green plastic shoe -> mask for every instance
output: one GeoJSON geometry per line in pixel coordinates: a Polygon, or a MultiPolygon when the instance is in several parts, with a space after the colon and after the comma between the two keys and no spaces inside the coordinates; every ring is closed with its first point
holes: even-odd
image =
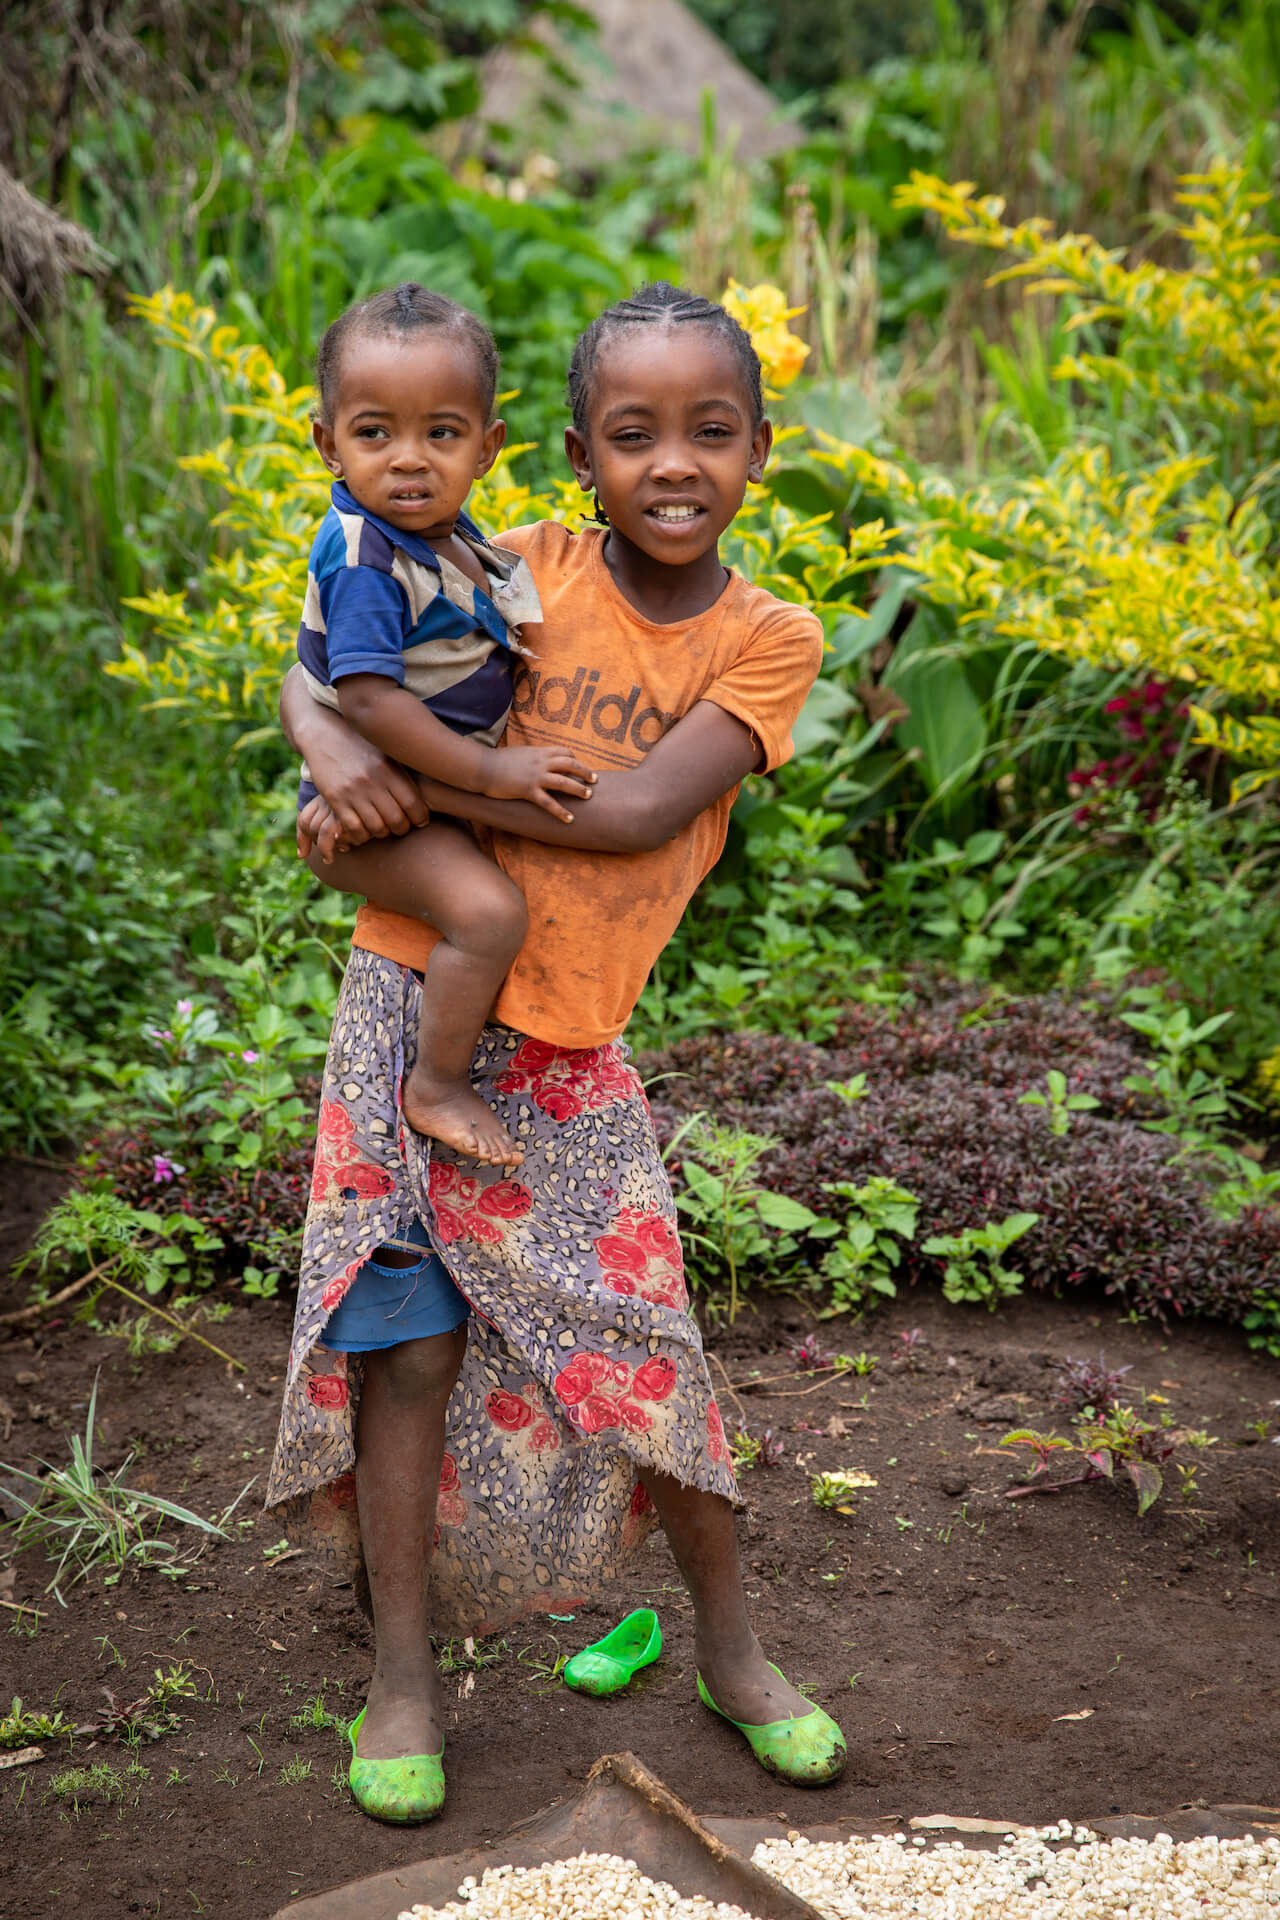
{"type": "Polygon", "coordinates": [[[367,1708],[347,1728],[353,1754],[348,1776],[351,1793],[358,1806],[372,1817],[391,1824],[418,1824],[431,1820],[441,1812],[445,1801],[444,1748],[436,1755],[418,1755],[396,1758],[363,1758],[358,1755],[358,1739],[367,1708]]]}
{"type": "MultiPolygon", "coordinates": [[[[820,1786],[837,1778],[844,1769],[848,1755],[845,1740],[836,1722],[819,1707],[808,1714],[761,1725],[734,1722],[710,1697],[700,1674],[695,1675],[701,1703],[744,1734],[761,1765],[770,1773],[801,1786],[820,1786]]],[[[772,1670],[785,1680],[780,1670],[771,1662],[772,1670]]]]}
{"type": "Polygon", "coordinates": [[[657,1660],[661,1652],[661,1634],[656,1612],[647,1608],[633,1611],[602,1639],[586,1647],[568,1661],[563,1672],[564,1683],[570,1687],[599,1697],[613,1694],[624,1689],[641,1669],[657,1660]]]}

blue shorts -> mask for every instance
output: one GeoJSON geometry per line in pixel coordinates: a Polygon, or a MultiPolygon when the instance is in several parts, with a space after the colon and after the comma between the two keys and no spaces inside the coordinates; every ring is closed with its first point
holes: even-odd
{"type": "Polygon", "coordinates": [[[428,1235],[417,1220],[403,1238],[423,1254],[417,1265],[394,1268],[371,1256],[361,1267],[351,1287],[330,1316],[321,1335],[322,1345],[332,1351],[355,1353],[382,1350],[405,1342],[455,1330],[469,1318],[470,1308],[437,1255],[430,1250],[428,1235]]]}

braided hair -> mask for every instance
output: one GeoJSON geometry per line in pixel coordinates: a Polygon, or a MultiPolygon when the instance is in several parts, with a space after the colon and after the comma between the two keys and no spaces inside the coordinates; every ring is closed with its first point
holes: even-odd
{"type": "Polygon", "coordinates": [[[328,327],[319,344],[316,373],[319,392],[319,419],[331,424],[340,386],[342,354],[350,340],[358,336],[401,336],[434,329],[466,341],[475,356],[487,418],[492,409],[496,391],[499,356],[493,336],[483,322],[461,304],[411,281],[374,294],[348,308],[328,327]]]}
{"type": "Polygon", "coordinates": [[[623,327],[636,323],[650,323],[666,330],[689,321],[708,324],[731,347],[750,398],[753,429],[764,417],[761,364],[748,332],[722,306],[664,281],[645,285],[595,319],[579,337],[575,345],[568,374],[568,398],[577,432],[586,435],[591,396],[602,350],[610,338],[623,327]]]}

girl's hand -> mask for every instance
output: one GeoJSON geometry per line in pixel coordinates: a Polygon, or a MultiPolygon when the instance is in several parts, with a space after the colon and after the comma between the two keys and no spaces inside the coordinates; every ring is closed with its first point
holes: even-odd
{"type": "MultiPolygon", "coordinates": [[[[352,733],[350,758],[326,775],[322,794],[300,811],[297,821],[297,845],[300,856],[306,859],[314,846],[326,864],[331,864],[335,851],[346,851],[370,840],[408,832],[427,823],[429,812],[418,784],[405,770],[382,756],[352,733]]],[[[322,783],[311,768],[316,786],[322,783]]]]}
{"type": "Polygon", "coordinates": [[[565,824],[572,823],[573,816],[554,795],[564,793],[581,800],[589,800],[597,778],[596,773],[579,763],[567,749],[513,747],[494,751],[491,756],[493,767],[487,775],[483,791],[488,798],[531,802],[565,824]]]}

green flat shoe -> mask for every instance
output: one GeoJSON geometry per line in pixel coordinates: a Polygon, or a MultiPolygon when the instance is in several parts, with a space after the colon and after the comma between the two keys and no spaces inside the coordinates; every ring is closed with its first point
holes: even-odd
{"type": "Polygon", "coordinates": [[[396,1758],[361,1758],[357,1751],[359,1734],[368,1708],[362,1710],[347,1730],[353,1752],[348,1777],[353,1800],[367,1815],[391,1824],[416,1824],[428,1821],[441,1813],[446,1795],[442,1747],[438,1755],[418,1755],[396,1758]]]}
{"type": "MultiPolygon", "coordinates": [[[[705,1687],[700,1674],[695,1675],[701,1703],[744,1734],[761,1765],[772,1774],[801,1786],[818,1786],[836,1779],[843,1770],[847,1759],[846,1742],[836,1722],[820,1707],[803,1716],[755,1726],[734,1721],[718,1707],[705,1687]]],[[[776,1665],[770,1664],[774,1672],[785,1679],[776,1665]]]]}
{"type": "Polygon", "coordinates": [[[661,1634],[656,1612],[647,1608],[633,1611],[602,1639],[586,1647],[568,1661],[563,1672],[564,1683],[573,1689],[599,1696],[608,1696],[624,1689],[639,1670],[656,1661],[661,1653],[661,1634]]]}

